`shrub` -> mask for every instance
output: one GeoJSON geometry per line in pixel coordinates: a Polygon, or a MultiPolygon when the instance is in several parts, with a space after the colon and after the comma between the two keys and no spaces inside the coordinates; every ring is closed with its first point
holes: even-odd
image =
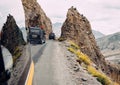
{"type": "Polygon", "coordinates": [[[66,39],[61,37],[57,40],[59,41],[62,42],[60,41],[65,41],[66,39]]]}

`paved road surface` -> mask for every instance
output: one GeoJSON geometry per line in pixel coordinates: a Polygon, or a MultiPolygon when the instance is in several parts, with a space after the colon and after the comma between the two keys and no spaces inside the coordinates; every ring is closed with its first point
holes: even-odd
{"type": "Polygon", "coordinates": [[[33,81],[33,85],[76,85],[72,83],[70,79],[69,72],[66,71],[66,67],[65,63],[62,62],[65,62],[63,57],[64,57],[63,53],[61,53],[61,50],[58,42],[54,41],[47,41],[46,44],[42,45],[35,45],[34,47],[34,44],[31,48],[31,51],[35,65],[35,72],[33,81]]]}
{"type": "Polygon", "coordinates": [[[33,83],[33,85],[56,85],[54,81],[53,80],[53,71],[52,67],[51,63],[52,65],[52,60],[51,60],[53,55],[52,54],[53,49],[52,51],[53,46],[51,42],[49,40],[49,44],[47,43],[43,45],[39,45],[33,46],[32,47],[31,51],[35,65],[35,73],[33,83]]]}
{"type": "Polygon", "coordinates": [[[59,42],[55,41],[54,41],[50,40],[52,41],[47,41],[46,44],[42,45],[38,45],[30,47],[32,48],[31,52],[32,50],[32,54],[35,65],[35,70],[33,82],[33,85],[76,85],[73,81],[71,77],[71,73],[70,75],[68,68],[67,70],[67,67],[64,55],[64,50],[59,44],[59,42]]]}

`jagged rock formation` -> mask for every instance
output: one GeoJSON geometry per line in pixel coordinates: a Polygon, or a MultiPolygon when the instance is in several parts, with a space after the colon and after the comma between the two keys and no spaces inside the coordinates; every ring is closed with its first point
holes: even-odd
{"type": "Polygon", "coordinates": [[[44,31],[45,29],[47,36],[52,30],[52,24],[50,20],[46,15],[39,4],[38,5],[37,0],[21,0],[22,2],[25,14],[25,21],[26,27],[31,27],[32,25],[32,27],[36,26],[40,26],[44,27],[44,31]]]}
{"type": "Polygon", "coordinates": [[[25,45],[25,40],[24,42],[23,36],[21,31],[17,25],[15,20],[12,15],[8,15],[10,16],[7,16],[7,20],[3,27],[2,28],[1,41],[2,45],[6,47],[12,54],[13,55],[15,50],[17,50],[15,49],[22,45],[25,45]]]}
{"type": "Polygon", "coordinates": [[[67,18],[63,24],[62,28],[61,29],[61,35],[60,39],[65,40],[71,40],[73,41],[80,46],[80,50],[84,53],[88,55],[95,64],[100,68],[101,68],[101,70],[110,76],[110,77],[118,82],[120,82],[120,69],[117,69],[119,68],[106,62],[104,57],[101,53],[99,48],[96,43],[95,38],[92,32],[90,24],[86,17],[79,13],[76,8],[72,7],[68,10],[67,17],[67,18]]]}

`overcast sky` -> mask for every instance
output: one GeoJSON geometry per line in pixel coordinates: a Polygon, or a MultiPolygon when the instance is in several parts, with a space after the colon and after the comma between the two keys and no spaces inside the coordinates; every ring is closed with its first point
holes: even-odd
{"type": "MultiPolygon", "coordinates": [[[[87,17],[91,24],[92,28],[93,29],[101,32],[105,34],[111,34],[119,31],[120,33],[120,0],[74,0],[76,1],[72,0],[38,0],[39,3],[49,18],[51,19],[52,23],[59,22],[63,23],[65,21],[67,10],[72,6],[76,7],[80,13],[87,17]]],[[[24,21],[25,21],[24,17],[24,13],[22,5],[21,0],[2,0],[0,3],[0,27],[1,29],[6,20],[6,18],[9,13],[13,15],[16,20],[17,24],[21,27],[24,26],[24,21]]]]}

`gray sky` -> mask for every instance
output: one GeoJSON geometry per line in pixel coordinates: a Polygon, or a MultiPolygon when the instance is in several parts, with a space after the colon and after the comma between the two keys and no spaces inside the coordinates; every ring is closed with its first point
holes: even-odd
{"type": "MultiPolygon", "coordinates": [[[[63,22],[65,21],[67,10],[72,6],[76,7],[80,13],[87,17],[91,24],[92,28],[105,34],[111,34],[119,31],[120,33],[120,1],[118,0],[85,0],[52,0],[38,0],[38,1],[43,9],[46,13],[49,18],[50,18],[53,23],[58,22],[64,23],[63,22]]],[[[2,27],[6,20],[6,16],[10,13],[11,14],[15,17],[17,23],[20,27],[24,26],[24,17],[23,8],[21,2],[21,0],[2,0],[0,3],[0,28],[2,27]]]]}

